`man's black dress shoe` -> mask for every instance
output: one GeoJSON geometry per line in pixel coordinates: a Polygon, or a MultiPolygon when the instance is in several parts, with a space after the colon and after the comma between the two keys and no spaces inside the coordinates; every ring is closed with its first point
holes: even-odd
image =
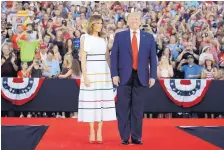
{"type": "Polygon", "coordinates": [[[142,145],[144,143],[140,140],[132,140],[132,144],[138,144],[142,145]]]}
{"type": "Polygon", "coordinates": [[[126,145],[130,144],[129,143],[129,141],[123,140],[121,144],[126,145]]]}

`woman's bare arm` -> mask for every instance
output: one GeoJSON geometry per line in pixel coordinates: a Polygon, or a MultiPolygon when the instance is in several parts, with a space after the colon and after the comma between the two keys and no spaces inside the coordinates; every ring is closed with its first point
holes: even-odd
{"type": "Polygon", "coordinates": [[[87,54],[84,50],[84,42],[85,38],[83,36],[81,39],[80,50],[81,62],[81,66],[84,79],[85,78],[87,78],[86,67],[86,58],[87,54]]]}

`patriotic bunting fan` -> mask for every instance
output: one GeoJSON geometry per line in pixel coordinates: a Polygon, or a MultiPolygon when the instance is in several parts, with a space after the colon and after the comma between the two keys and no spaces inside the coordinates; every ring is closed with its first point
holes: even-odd
{"type": "Polygon", "coordinates": [[[38,92],[44,80],[43,78],[2,78],[2,86],[1,93],[4,98],[12,103],[12,104],[17,105],[22,105],[28,102],[34,98],[38,92]]]}
{"type": "Polygon", "coordinates": [[[172,79],[163,79],[165,80],[160,80],[160,83],[163,89],[169,98],[171,100],[176,104],[179,106],[187,107],[191,107],[199,103],[202,99],[206,93],[209,87],[211,80],[200,80],[194,79],[190,80],[172,79]]]}

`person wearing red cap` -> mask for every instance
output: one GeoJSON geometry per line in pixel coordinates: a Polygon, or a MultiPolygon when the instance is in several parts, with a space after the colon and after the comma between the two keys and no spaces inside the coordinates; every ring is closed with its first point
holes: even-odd
{"type": "Polygon", "coordinates": [[[42,61],[46,60],[47,56],[47,49],[46,45],[42,43],[39,48],[39,50],[36,54],[36,56],[40,58],[42,61]]]}

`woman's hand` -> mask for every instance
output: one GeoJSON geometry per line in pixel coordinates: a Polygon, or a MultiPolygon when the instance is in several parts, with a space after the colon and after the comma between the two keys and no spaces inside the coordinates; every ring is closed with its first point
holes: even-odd
{"type": "Polygon", "coordinates": [[[88,78],[86,77],[84,77],[84,83],[86,87],[90,87],[90,82],[88,78]]]}

